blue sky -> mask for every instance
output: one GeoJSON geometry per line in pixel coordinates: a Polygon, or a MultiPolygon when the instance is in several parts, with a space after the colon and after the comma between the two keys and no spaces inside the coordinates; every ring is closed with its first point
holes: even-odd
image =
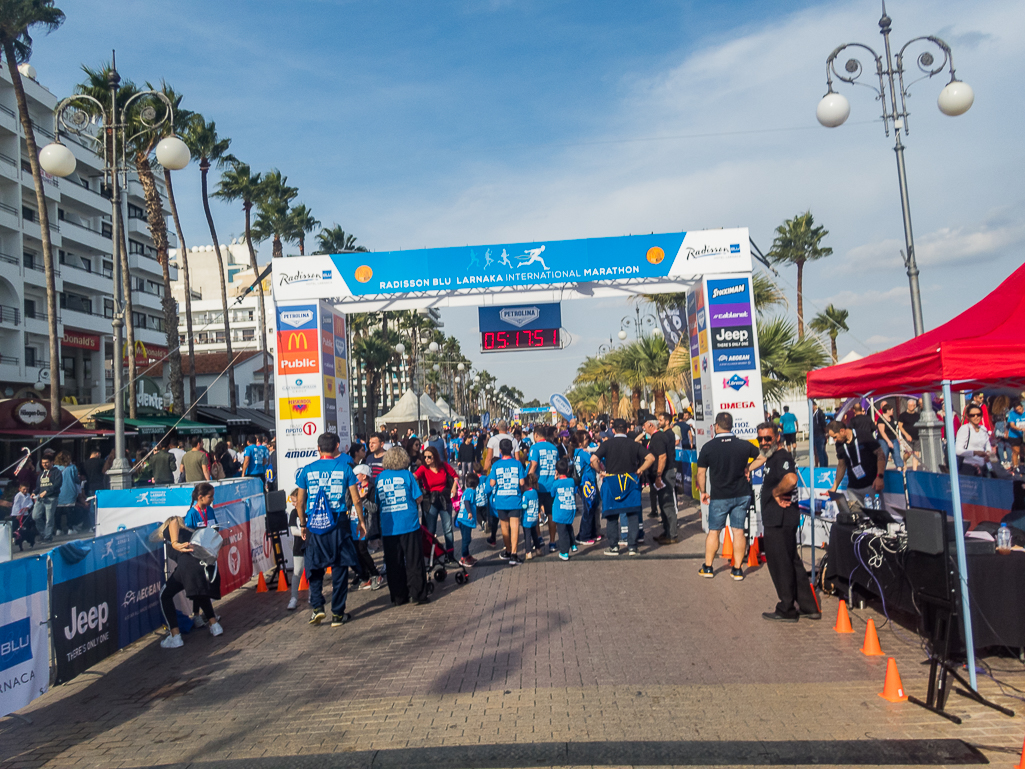
{"type": "MultiPolygon", "coordinates": [[[[337,223],[375,250],[600,236],[746,225],[764,251],[780,221],[809,209],[829,231],[834,255],[806,270],[807,315],[831,302],[850,310],[852,333],[839,338],[840,351],[867,353],[905,340],[912,332],[907,286],[898,253],[903,241],[892,141],[884,136],[870,90],[844,87],[853,109],[848,124],[832,131],[817,126],[813,111],[824,90],[824,58],[839,43],[858,41],[880,48],[877,2],[468,2],[176,2],[85,0],[63,6],[69,19],[56,34],[37,37],[33,62],[41,82],[59,96],[73,90],[83,64],[100,65],[116,47],[121,75],[139,82],[167,80],[186,96],[185,105],[214,120],[235,154],[258,170],[279,168],[325,225],[337,223]]],[[[980,298],[1022,262],[1025,153],[1017,131],[1024,118],[1018,69],[1025,45],[1025,8],[1015,2],[890,1],[895,44],[926,33],[942,36],[953,47],[959,76],[975,88],[976,104],[966,116],[948,119],[935,108],[941,78],[913,86],[907,164],[927,327],[938,325],[980,298]]],[[[575,343],[564,351],[476,357],[476,310],[445,310],[446,330],[501,380],[540,398],[569,385],[578,362],[614,333],[631,307],[618,300],[564,302],[564,323],[575,343]]],[[[199,200],[199,171],[193,165],[175,178],[188,243],[210,242],[199,200]]],[[[241,234],[241,214],[214,203],[221,241],[241,234]]],[[[793,269],[778,279],[793,301],[793,269]]]]}

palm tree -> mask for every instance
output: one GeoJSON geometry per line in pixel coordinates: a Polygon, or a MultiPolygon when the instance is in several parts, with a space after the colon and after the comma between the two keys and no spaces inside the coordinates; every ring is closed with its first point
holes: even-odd
{"type": "MultiPolygon", "coordinates": [[[[250,265],[257,283],[258,303],[257,317],[260,328],[260,349],[266,359],[267,346],[264,287],[260,275],[252,237],[251,213],[256,199],[262,190],[261,174],[252,175],[250,165],[235,161],[228,170],[223,173],[213,196],[228,202],[241,201],[245,220],[245,232],[244,237],[249,251],[250,265]]],[[[264,412],[269,414],[269,382],[268,365],[263,365],[263,376],[264,412]]]]}
{"type": "Polygon", "coordinates": [[[811,330],[819,334],[825,334],[829,336],[831,344],[831,355],[833,364],[837,364],[838,358],[836,339],[840,332],[850,332],[847,322],[849,311],[838,308],[831,304],[812,319],[809,325],[811,330]]]}
{"type": "Polygon", "coordinates": [[[379,401],[379,388],[382,377],[398,354],[394,348],[401,339],[397,333],[393,332],[376,331],[360,339],[353,345],[352,354],[361,365],[365,373],[367,394],[367,407],[364,413],[364,435],[374,430],[379,401]]]}
{"type": "Polygon", "coordinates": [[[828,233],[823,226],[815,226],[812,214],[808,211],[786,221],[776,229],[776,236],[767,257],[773,264],[795,264],[797,268],[797,325],[798,337],[804,339],[803,291],[803,271],[805,263],[832,255],[832,249],[821,245],[823,239],[828,233]]]}
{"type": "Polygon", "coordinates": [[[787,305],[787,301],[784,293],[769,276],[762,272],[753,272],[752,277],[752,284],[754,303],[756,312],[760,315],[770,308],[781,305],[787,305]]]}
{"type": "Polygon", "coordinates": [[[28,61],[32,52],[32,40],[30,32],[33,28],[40,28],[49,33],[59,28],[65,19],[64,13],[53,5],[52,0],[6,0],[0,4],[0,47],[7,62],[16,97],[36,195],[36,202],[39,218],[47,294],[47,308],[50,366],[50,406],[51,428],[59,431],[61,410],[60,381],[60,353],[57,325],[57,296],[47,203],[43,187],[34,130],[18,65],[28,61]]]}
{"type": "MultiPolygon", "coordinates": [[[[185,297],[185,316],[189,361],[190,404],[195,404],[198,397],[196,380],[194,340],[191,303],[192,299],[188,255],[188,251],[180,221],[173,190],[171,170],[164,168],[163,172],[168,201],[177,235],[180,267],[182,271],[185,297]]],[[[171,103],[174,109],[173,122],[166,124],[167,134],[176,136],[186,133],[187,127],[194,118],[194,113],[181,107],[182,96],[165,82],[161,83],[161,90],[171,103]]]]}
{"type": "MultiPolygon", "coordinates": [[[[137,418],[137,387],[138,379],[135,349],[134,304],[125,228],[125,211],[119,211],[117,232],[111,234],[116,237],[119,245],[119,262],[121,274],[121,292],[123,297],[122,316],[125,332],[125,353],[128,371],[127,384],[128,410],[129,418],[137,418]]],[[[109,76],[112,70],[108,64],[97,70],[82,66],[87,80],[75,88],[78,92],[93,96],[103,105],[109,97],[109,76]]],[[[116,107],[119,114],[130,98],[139,91],[131,81],[121,81],[115,96],[116,107]]],[[[115,151],[111,135],[106,136],[108,156],[112,156],[115,151]]],[[[82,108],[92,113],[96,108],[90,109],[88,101],[82,108]]],[[[119,392],[115,397],[123,397],[119,392]]],[[[119,353],[115,352],[115,358],[119,353]]]]}
{"type": "Polygon", "coordinates": [[[287,239],[298,244],[300,256],[305,255],[305,241],[306,235],[318,227],[321,223],[313,217],[312,213],[303,203],[290,209],[288,219],[287,239]]]}
{"type": "Polygon", "coordinates": [[[223,256],[221,252],[209,203],[208,182],[208,174],[212,164],[222,167],[236,159],[228,153],[231,139],[222,139],[218,136],[214,121],[205,121],[201,114],[196,113],[183,138],[190,150],[193,158],[198,159],[201,176],[201,191],[204,210],[218,264],[224,329],[228,366],[228,382],[230,411],[237,414],[237,399],[232,350],[223,256]]]}
{"type": "Polygon", "coordinates": [[[297,188],[287,186],[287,179],[276,168],[264,175],[259,194],[255,202],[258,210],[258,214],[251,234],[258,242],[272,237],[272,258],[279,258],[283,256],[282,238],[286,237],[290,230],[289,207],[291,202],[298,194],[297,188]]]}
{"type": "Polygon", "coordinates": [[[332,228],[324,228],[317,237],[318,243],[318,253],[325,254],[330,254],[350,252],[368,252],[368,248],[356,244],[356,237],[345,232],[340,225],[335,224],[332,228]]]}
{"type": "Polygon", "coordinates": [[[616,418],[620,415],[618,411],[620,400],[620,382],[618,378],[620,372],[609,355],[595,357],[587,357],[578,368],[575,384],[603,384],[607,386],[609,391],[608,407],[611,418],[616,418]]]}
{"type": "MultiPolygon", "coordinates": [[[[621,349],[616,356],[619,365],[638,393],[638,386],[652,390],[654,403],[653,409],[656,414],[665,411],[665,391],[679,386],[681,370],[668,368],[670,355],[667,342],[661,335],[647,335],[621,349]]],[[[639,408],[639,396],[634,408],[639,408]]]]}
{"type": "Polygon", "coordinates": [[[780,401],[786,394],[804,386],[807,372],[825,365],[828,361],[825,352],[816,339],[796,337],[793,323],[785,317],[777,317],[770,320],[758,322],[758,339],[763,395],[765,401],[780,401]]]}

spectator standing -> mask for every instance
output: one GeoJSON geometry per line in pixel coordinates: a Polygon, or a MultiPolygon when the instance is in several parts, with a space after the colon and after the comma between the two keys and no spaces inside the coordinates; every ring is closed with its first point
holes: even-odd
{"type": "MultiPolygon", "coordinates": [[[[353,588],[360,590],[379,590],[383,585],[383,579],[369,551],[367,540],[366,529],[360,530],[359,525],[359,520],[355,506],[350,506],[349,516],[352,535],[358,557],[356,569],[357,574],[353,581],[353,588]]],[[[367,508],[373,506],[373,501],[368,498],[371,491],[369,481],[371,473],[370,467],[362,463],[353,467],[353,471],[358,483],[359,494],[363,502],[364,521],[366,518],[367,508]]]]}
{"type": "MultiPolygon", "coordinates": [[[[169,446],[168,450],[175,460],[176,469],[173,482],[178,483],[182,482],[183,476],[182,461],[186,453],[180,446],[180,440],[176,437],[169,439],[169,446]]],[[[230,475],[225,477],[231,477],[230,475]]]]}
{"type": "Polygon", "coordinates": [[[438,450],[429,445],[424,453],[424,463],[414,471],[414,475],[425,497],[425,525],[433,536],[436,532],[440,516],[444,538],[447,561],[454,562],[454,543],[452,497],[452,490],[457,478],[456,472],[448,463],[441,460],[438,450]]]}
{"type": "Polygon", "coordinates": [[[55,466],[60,470],[62,478],[58,498],[56,517],[56,525],[59,527],[62,515],[69,535],[79,529],[80,521],[79,522],[78,500],[81,490],[78,469],[72,461],[69,452],[62,451],[56,455],[55,466]]]}
{"type": "Polygon", "coordinates": [[[917,470],[921,455],[921,442],[918,423],[921,415],[917,399],[909,398],[906,402],[906,409],[898,418],[898,426],[903,443],[903,455],[906,463],[910,461],[912,470],[917,470]]]}
{"type": "Polygon", "coordinates": [[[894,417],[894,407],[889,401],[885,401],[880,405],[879,417],[876,423],[876,428],[880,445],[887,459],[892,456],[897,469],[903,467],[902,454],[900,447],[897,423],[894,417]]]}
{"type": "Polygon", "coordinates": [[[1008,426],[1008,442],[1010,443],[1012,455],[1011,460],[1012,468],[1015,468],[1022,464],[1022,456],[1023,436],[1025,436],[1025,402],[1019,401],[1008,413],[1006,418],[1008,426]]]}
{"type": "Polygon", "coordinates": [[[817,403],[813,401],[813,412],[812,416],[814,433],[814,450],[816,459],[815,466],[824,468],[829,467],[829,461],[828,454],[826,450],[827,441],[826,434],[827,421],[824,413],[817,403]]]}
{"type": "Polygon", "coordinates": [[[348,589],[348,568],[357,569],[357,555],[347,510],[350,500],[355,509],[359,534],[366,534],[358,482],[349,463],[338,455],[339,438],[335,433],[323,433],[317,440],[319,459],[300,469],[296,475],[298,494],[296,502],[297,517],[302,536],[306,539],[305,562],[309,587],[309,601],[312,608],[310,625],[318,625],[325,619],[323,585],[326,569],[332,569],[332,627],[340,627],[352,618],[345,611],[348,589]]]}
{"type": "Polygon", "coordinates": [[[58,499],[63,482],[63,476],[60,470],[54,467],[54,451],[46,450],[43,454],[40,463],[40,471],[36,480],[34,496],[33,518],[37,528],[42,534],[44,542],[51,542],[54,537],[58,499]]]}
{"type": "Polygon", "coordinates": [[[782,439],[784,446],[787,450],[792,452],[796,450],[797,440],[797,435],[799,424],[796,416],[790,412],[790,407],[785,405],[779,419],[779,423],[782,433],[782,439]]]}
{"type": "Polygon", "coordinates": [[[474,469],[476,458],[472,437],[468,432],[463,431],[460,440],[457,453],[458,468],[461,476],[464,477],[474,469]]]}
{"type": "Polygon", "coordinates": [[[300,529],[296,507],[299,489],[295,488],[287,498],[292,507],[289,513],[289,528],[292,536],[293,576],[290,588],[290,598],[286,610],[295,610],[298,606],[298,596],[301,577],[305,569],[305,542],[300,529]]]}
{"type": "Polygon", "coordinates": [[[979,408],[982,414],[982,419],[981,424],[991,435],[993,431],[993,423],[989,409],[986,403],[985,393],[982,391],[976,391],[972,396],[970,401],[966,405],[964,412],[966,424],[968,422],[967,411],[973,405],[979,408]]]}
{"type": "Polygon", "coordinates": [[[573,532],[573,525],[577,511],[576,498],[576,488],[572,479],[568,477],[571,460],[565,457],[558,459],[556,466],[556,479],[553,491],[553,518],[557,524],[559,557],[562,561],[569,561],[571,552],[577,552],[578,548],[573,532]]]}
{"type": "Polygon", "coordinates": [[[441,461],[445,463],[449,463],[449,456],[446,443],[439,434],[437,428],[431,426],[429,433],[428,446],[434,447],[441,461]]]}
{"type": "Polygon", "coordinates": [[[197,436],[192,439],[192,447],[183,459],[184,482],[195,483],[209,481],[211,477],[209,459],[203,448],[203,439],[197,436]]]}
{"type": "Polygon", "coordinates": [[[375,502],[379,509],[389,592],[394,605],[404,605],[413,600],[418,604],[425,604],[429,602],[426,590],[426,574],[417,501],[423,495],[416,480],[409,470],[409,456],[405,450],[397,446],[386,452],[382,462],[383,469],[375,481],[375,502]]]}
{"type": "Polygon", "coordinates": [[[501,457],[499,445],[502,440],[509,440],[513,448],[513,455],[518,451],[519,443],[509,432],[509,425],[507,421],[503,419],[498,421],[496,425],[498,432],[487,441],[483,466],[485,471],[490,472],[491,465],[501,457]]]}
{"type": "Polygon", "coordinates": [[[258,477],[263,481],[266,471],[266,461],[268,457],[268,453],[265,447],[261,445],[255,435],[250,435],[247,440],[247,444],[243,453],[242,468],[242,473],[243,477],[258,477]]]}
{"type": "Polygon", "coordinates": [[[600,540],[601,536],[598,532],[597,517],[600,511],[600,501],[597,491],[597,476],[590,462],[591,453],[587,432],[581,429],[576,432],[576,446],[573,456],[573,461],[579,481],[578,486],[578,493],[582,502],[581,522],[578,532],[580,540],[587,544],[593,544],[600,540]],[[590,490],[590,499],[586,490],[590,490]]]}
{"type": "Polygon", "coordinates": [[[864,409],[860,403],[855,403],[851,408],[850,426],[856,434],[859,443],[867,443],[875,440],[875,424],[871,417],[865,413],[864,409]]]}
{"type": "Polygon", "coordinates": [[[591,466],[599,476],[601,497],[602,513],[606,520],[606,532],[608,544],[604,554],[611,557],[619,556],[620,525],[619,520],[621,513],[627,517],[627,536],[628,556],[639,556],[637,545],[638,528],[641,509],[640,475],[655,463],[654,457],[638,444],[627,436],[628,424],[624,419],[615,419],[612,426],[613,437],[603,442],[591,456],[591,466]]]}
{"type": "Polygon", "coordinates": [[[166,441],[161,441],[158,445],[157,450],[151,460],[150,467],[154,484],[159,485],[169,485],[175,483],[176,472],[178,468],[175,458],[168,449],[166,441]]]}
{"type": "Polygon", "coordinates": [[[810,619],[821,619],[821,612],[802,560],[797,550],[796,537],[801,515],[793,496],[798,484],[796,463],[791,453],[779,445],[779,435],[774,425],[767,421],[757,427],[760,454],[765,461],[761,491],[761,507],[764,532],[763,538],[768,569],[779,600],[774,612],[763,612],[763,619],[795,623],[802,614],[810,619]]]}
{"type": "Polygon", "coordinates": [[[663,546],[679,543],[676,489],[677,467],[675,458],[676,452],[676,436],[672,429],[671,416],[664,412],[658,416],[658,431],[653,433],[649,440],[649,451],[656,459],[656,465],[654,469],[652,486],[655,490],[656,507],[663,526],[663,533],[654,540],[663,546]]]}
{"type": "Polygon", "coordinates": [[[96,491],[106,489],[106,477],[103,470],[104,462],[99,448],[93,447],[90,451],[89,457],[84,464],[84,473],[87,484],[88,495],[95,495],[96,491]]]}
{"type": "Polygon", "coordinates": [[[733,563],[730,576],[737,581],[744,580],[742,565],[746,550],[745,520],[752,501],[750,472],[764,464],[765,459],[751,443],[738,438],[732,433],[733,419],[729,412],[718,412],[714,425],[714,437],[701,448],[697,464],[697,485],[701,493],[701,502],[708,505],[708,529],[705,546],[705,561],[699,572],[702,577],[714,577],[713,563],[720,543],[720,534],[728,522],[733,534],[733,563]],[[711,475],[709,490],[706,492],[706,480],[709,470],[711,475]]]}
{"type": "Polygon", "coordinates": [[[473,530],[477,527],[476,493],[479,483],[479,476],[471,471],[464,476],[464,490],[461,497],[459,511],[456,518],[456,522],[460,529],[462,546],[461,555],[459,562],[464,568],[471,568],[477,563],[470,553],[470,547],[473,530]]]}
{"type": "Polygon", "coordinates": [[[831,492],[836,492],[844,478],[848,478],[846,493],[851,509],[858,510],[864,509],[864,498],[866,494],[879,494],[883,491],[886,457],[878,442],[873,438],[864,441],[855,430],[837,421],[832,421],[827,428],[827,433],[834,439],[836,446],[837,470],[831,492]]]}

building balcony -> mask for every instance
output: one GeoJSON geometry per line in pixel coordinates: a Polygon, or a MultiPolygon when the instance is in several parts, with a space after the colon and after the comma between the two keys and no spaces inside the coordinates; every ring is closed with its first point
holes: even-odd
{"type": "Polygon", "coordinates": [[[110,202],[102,197],[99,193],[76,182],[66,179],[60,187],[61,198],[71,200],[95,210],[97,215],[110,216],[110,202]]]}
{"type": "Polygon", "coordinates": [[[112,294],[113,287],[112,282],[112,275],[99,272],[96,268],[101,262],[101,257],[92,257],[94,268],[90,270],[64,262],[60,266],[64,278],[71,284],[92,291],[109,296],[112,294]]]}
{"type": "MultiPolygon", "coordinates": [[[[0,203],[0,226],[18,232],[21,228],[21,220],[17,209],[13,206],[4,203],[0,203]]],[[[0,162],[0,169],[5,165],[0,162]]]]}
{"type": "Polygon", "coordinates": [[[13,181],[19,181],[21,176],[20,164],[18,160],[4,153],[0,153],[0,177],[13,181]]]}
{"type": "Polygon", "coordinates": [[[62,236],[72,243],[76,243],[102,253],[110,253],[112,248],[111,238],[103,235],[101,231],[86,224],[78,223],[65,219],[60,222],[62,236]]]}
{"type": "MultiPolygon", "coordinates": [[[[41,170],[41,179],[42,177],[44,196],[49,200],[58,201],[61,196],[59,178],[51,175],[41,170]]],[[[34,181],[30,170],[26,170],[22,167],[21,172],[21,180],[23,187],[23,195],[34,200],[35,192],[34,181]]]]}

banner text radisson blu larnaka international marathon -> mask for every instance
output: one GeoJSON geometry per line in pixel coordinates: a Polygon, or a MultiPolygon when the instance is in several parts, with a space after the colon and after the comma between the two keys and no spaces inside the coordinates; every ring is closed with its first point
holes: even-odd
{"type": "Polygon", "coordinates": [[[301,299],[355,297],[403,294],[412,292],[477,293],[493,288],[589,283],[614,284],[637,279],[664,280],[691,278],[709,274],[742,273],[752,270],[747,228],[556,241],[295,257],[273,260],[273,288],[276,301],[301,299]]]}

